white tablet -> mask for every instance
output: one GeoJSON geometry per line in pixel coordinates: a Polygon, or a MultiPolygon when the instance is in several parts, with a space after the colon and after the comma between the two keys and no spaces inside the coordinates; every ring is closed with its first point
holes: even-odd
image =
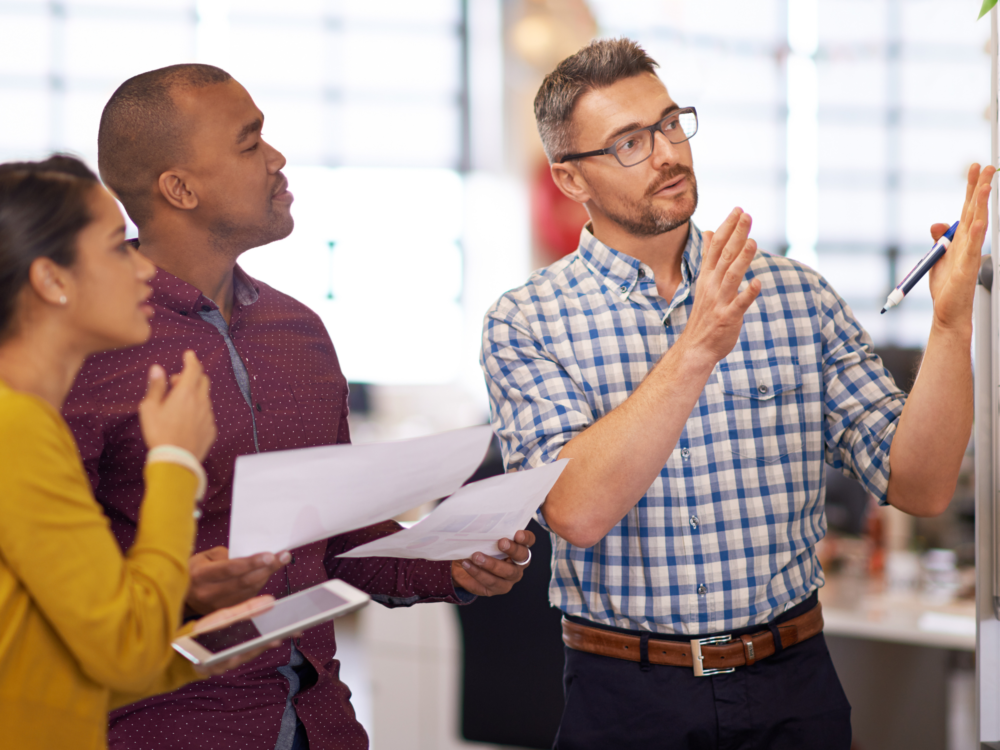
{"type": "Polygon", "coordinates": [[[340,580],[332,580],[276,601],[272,609],[260,615],[211,632],[179,637],[173,643],[173,648],[195,664],[209,666],[272,641],[285,638],[360,608],[371,599],[368,594],[340,580]]]}

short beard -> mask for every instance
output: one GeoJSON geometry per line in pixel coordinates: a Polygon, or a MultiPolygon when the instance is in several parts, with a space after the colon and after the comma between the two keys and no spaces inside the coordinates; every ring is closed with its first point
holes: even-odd
{"type": "Polygon", "coordinates": [[[224,254],[237,256],[250,249],[266,245],[289,236],[294,226],[294,221],[290,214],[282,216],[271,208],[265,223],[250,226],[242,225],[225,217],[217,219],[208,227],[212,246],[224,254]]]}
{"type": "Polygon", "coordinates": [[[637,237],[657,236],[674,230],[688,222],[696,209],[698,201],[697,184],[693,170],[685,165],[675,165],[660,176],[646,192],[642,201],[623,199],[624,210],[621,214],[616,210],[609,210],[606,206],[597,204],[604,214],[630,234],[637,237]],[[657,192],[667,183],[683,174],[690,181],[693,201],[690,211],[683,208],[673,211],[658,211],[654,209],[650,199],[657,192]]]}

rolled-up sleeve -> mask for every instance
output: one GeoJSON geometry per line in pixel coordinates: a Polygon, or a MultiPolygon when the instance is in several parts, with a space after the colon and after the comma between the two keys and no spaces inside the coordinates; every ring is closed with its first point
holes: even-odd
{"type": "Polygon", "coordinates": [[[873,349],[872,340],[855,318],[851,310],[826,282],[820,279],[820,290],[822,317],[824,399],[824,450],[826,462],[831,466],[856,479],[884,505],[886,498],[890,470],[889,455],[891,445],[907,396],[896,384],[873,349]]]}
{"type": "MultiPolygon", "coordinates": [[[[550,351],[552,334],[535,333],[528,318],[506,294],[487,314],[485,319],[481,360],[490,399],[492,424],[500,443],[507,471],[539,466],[556,461],[563,446],[597,420],[582,379],[576,379],[550,351]]],[[[536,516],[544,527],[544,519],[540,511],[536,516]]]]}

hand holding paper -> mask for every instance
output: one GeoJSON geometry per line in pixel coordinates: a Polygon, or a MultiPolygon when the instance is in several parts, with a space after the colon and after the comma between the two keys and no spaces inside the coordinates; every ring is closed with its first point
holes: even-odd
{"type": "Polygon", "coordinates": [[[502,538],[498,544],[502,552],[506,553],[507,558],[502,560],[487,556],[480,552],[475,553],[471,558],[451,561],[452,578],[454,586],[478,596],[490,596],[506,594],[522,579],[531,559],[531,548],[536,540],[534,533],[527,529],[516,531],[513,539],[502,538]]]}
{"type": "Polygon", "coordinates": [[[423,503],[456,493],[416,526],[351,550],[341,557],[398,557],[438,560],[459,560],[480,552],[502,560],[507,555],[496,547],[500,538],[514,539],[516,532],[524,528],[559,477],[567,461],[492,478],[460,487],[479,465],[493,436],[490,426],[484,426],[391,443],[329,446],[242,456],[237,460],[233,495],[229,555],[234,558],[287,550],[386,520],[423,503]]]}
{"type": "Polygon", "coordinates": [[[493,435],[490,426],[481,426],[409,440],[375,444],[327,446],[241,456],[236,461],[230,533],[229,556],[236,559],[264,552],[277,553],[386,520],[426,502],[447,496],[459,488],[481,463],[493,435]]]}
{"type": "Polygon", "coordinates": [[[343,553],[339,557],[393,557],[436,560],[452,560],[470,557],[478,551],[501,560],[508,555],[497,548],[499,538],[513,539],[516,532],[524,528],[559,477],[569,460],[563,459],[549,465],[485,479],[462,487],[424,519],[410,528],[365,544],[343,553]]]}

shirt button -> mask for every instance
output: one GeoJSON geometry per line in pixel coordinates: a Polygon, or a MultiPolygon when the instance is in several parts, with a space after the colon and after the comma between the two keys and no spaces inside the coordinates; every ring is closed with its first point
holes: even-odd
{"type": "Polygon", "coordinates": [[[638,276],[639,278],[643,278],[645,277],[645,273],[643,269],[640,268],[638,272],[638,276]]]}
{"type": "Polygon", "coordinates": [[[256,404],[256,408],[258,412],[262,412],[262,408],[259,402],[256,404]]]}
{"type": "Polygon", "coordinates": [[[697,591],[700,596],[702,596],[706,595],[708,590],[706,585],[702,583],[698,585],[697,591]]]}
{"type": "Polygon", "coordinates": [[[769,390],[767,385],[763,382],[758,385],[758,392],[761,394],[766,394],[769,390]]]}
{"type": "Polygon", "coordinates": [[[692,515],[689,520],[690,525],[694,529],[698,529],[700,522],[697,516],[692,515]]]}
{"type": "Polygon", "coordinates": [[[621,285],[620,290],[623,294],[624,293],[628,290],[628,286],[626,285],[621,285]]]}
{"type": "Polygon", "coordinates": [[[202,305],[202,311],[206,312],[210,312],[211,311],[211,307],[207,305],[202,305]]]}
{"type": "Polygon", "coordinates": [[[681,455],[684,460],[688,460],[690,456],[690,450],[686,447],[681,450],[681,455]]]}

